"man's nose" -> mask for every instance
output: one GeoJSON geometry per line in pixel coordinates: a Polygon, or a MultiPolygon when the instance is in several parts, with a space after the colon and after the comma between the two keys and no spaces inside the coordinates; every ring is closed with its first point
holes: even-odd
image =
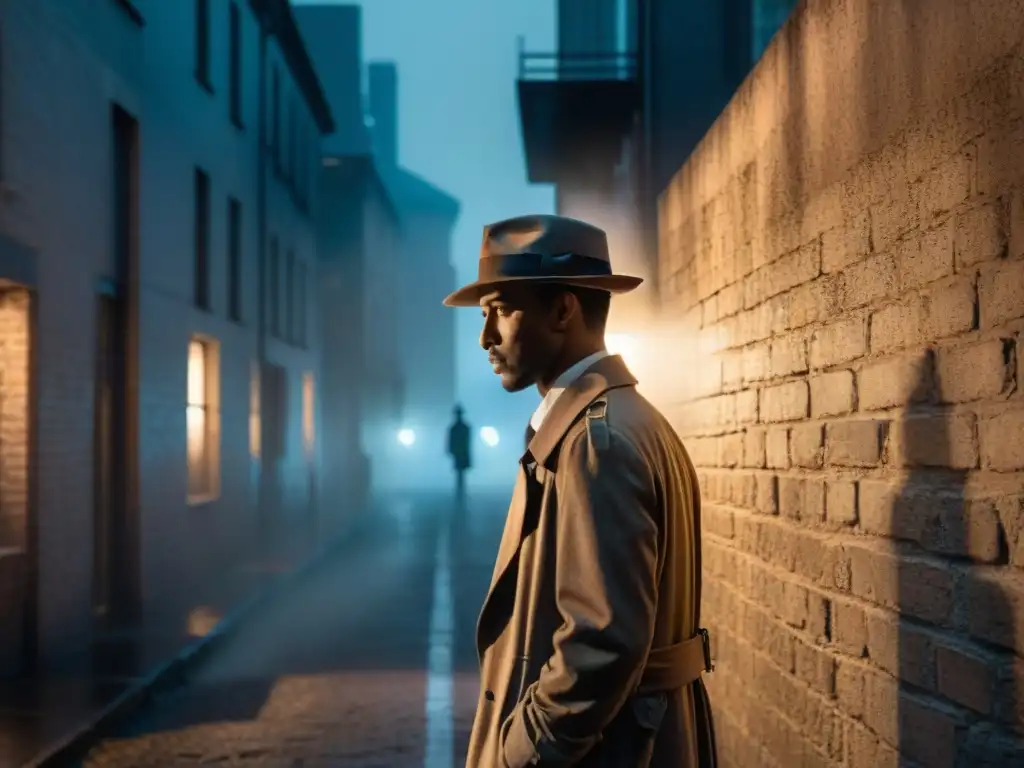
{"type": "Polygon", "coordinates": [[[489,348],[497,343],[494,326],[491,318],[487,318],[484,322],[479,339],[479,344],[484,350],[488,350],[489,348]]]}

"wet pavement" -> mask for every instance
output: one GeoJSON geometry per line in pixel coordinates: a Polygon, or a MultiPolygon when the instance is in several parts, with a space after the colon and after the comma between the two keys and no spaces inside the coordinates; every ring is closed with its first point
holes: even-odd
{"type": "Polygon", "coordinates": [[[87,754],[83,766],[191,766],[195,765],[384,768],[461,768],[477,695],[477,663],[473,640],[477,612],[486,591],[506,509],[506,494],[471,495],[461,511],[443,494],[396,499],[382,505],[341,551],[297,588],[265,608],[205,660],[186,685],[163,694],[87,754]]]}

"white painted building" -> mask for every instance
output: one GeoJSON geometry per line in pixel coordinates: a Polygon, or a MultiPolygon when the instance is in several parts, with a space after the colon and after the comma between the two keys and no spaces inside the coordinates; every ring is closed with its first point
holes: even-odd
{"type": "Polygon", "coordinates": [[[105,629],[142,624],[172,647],[184,640],[189,609],[203,602],[218,606],[239,590],[240,573],[269,558],[291,558],[310,544],[316,530],[318,337],[314,320],[316,178],[320,136],[333,130],[332,117],[284,0],[4,0],[0,4],[0,505],[0,659],[9,669],[38,651],[42,669],[73,663],[105,629]],[[261,542],[282,543],[271,552],[261,542]]]}

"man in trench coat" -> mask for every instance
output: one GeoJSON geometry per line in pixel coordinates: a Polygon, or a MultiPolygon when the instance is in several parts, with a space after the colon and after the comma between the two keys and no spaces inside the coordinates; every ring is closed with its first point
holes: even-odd
{"type": "Polygon", "coordinates": [[[701,589],[700,502],[695,472],[684,447],[664,417],[635,390],[636,381],[620,358],[605,351],[603,338],[611,294],[634,289],[642,280],[612,273],[605,232],[580,221],[537,214],[510,219],[485,227],[477,280],[444,299],[448,306],[481,306],[483,318],[482,344],[506,391],[519,391],[535,384],[544,399],[531,421],[489,591],[477,624],[477,641],[482,680],[466,768],[523,768],[527,766],[578,766],[582,768],[713,768],[717,761],[710,706],[701,675],[712,667],[708,635],[699,626],[701,589]]]}

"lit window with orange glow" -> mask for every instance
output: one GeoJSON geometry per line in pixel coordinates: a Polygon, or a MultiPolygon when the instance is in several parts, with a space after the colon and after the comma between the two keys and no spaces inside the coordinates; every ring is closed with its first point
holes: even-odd
{"type": "Polygon", "coordinates": [[[258,460],[261,456],[261,391],[260,387],[261,377],[261,370],[259,362],[254,360],[251,364],[250,371],[249,416],[249,447],[251,458],[258,460]]]}
{"type": "Polygon", "coordinates": [[[187,443],[188,499],[192,504],[215,499],[219,492],[219,422],[218,416],[219,372],[218,350],[215,342],[206,338],[194,337],[189,342],[187,372],[186,434],[187,443]]]}
{"type": "Polygon", "coordinates": [[[312,373],[305,373],[303,377],[302,396],[302,420],[303,442],[305,453],[308,460],[312,460],[315,448],[315,381],[312,373]]]}

